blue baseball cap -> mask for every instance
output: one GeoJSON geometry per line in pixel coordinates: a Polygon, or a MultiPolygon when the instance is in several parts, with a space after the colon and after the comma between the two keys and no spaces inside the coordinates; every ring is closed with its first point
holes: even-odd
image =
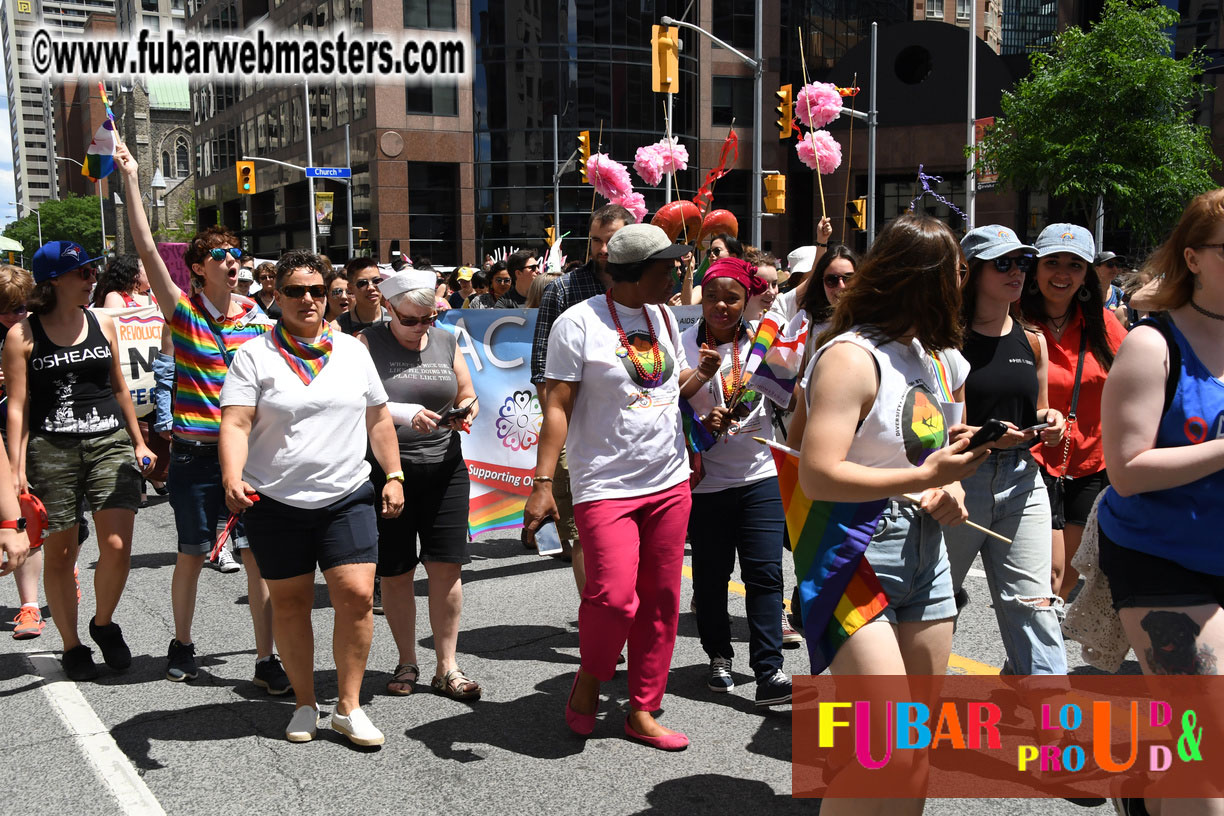
{"type": "Polygon", "coordinates": [[[988,225],[971,230],[961,239],[961,246],[967,260],[992,260],[1017,250],[1025,250],[1032,253],[1036,252],[1035,247],[1023,243],[1014,231],[1002,225],[988,225]]]}
{"type": "Polygon", "coordinates": [[[72,241],[51,241],[39,248],[33,257],[32,272],[35,282],[39,283],[56,278],[64,274],[103,259],[100,257],[90,258],[82,246],[72,241]]]}
{"type": "Polygon", "coordinates": [[[1062,252],[1073,254],[1089,264],[1094,263],[1096,252],[1095,242],[1092,235],[1086,228],[1074,224],[1061,223],[1048,225],[1039,235],[1035,242],[1038,258],[1062,252]]]}

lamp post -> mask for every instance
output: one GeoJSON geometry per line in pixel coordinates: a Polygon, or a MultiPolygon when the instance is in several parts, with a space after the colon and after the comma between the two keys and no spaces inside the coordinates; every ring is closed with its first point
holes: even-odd
{"type": "Polygon", "coordinates": [[[28,204],[16,202],[10,202],[11,205],[15,206],[24,207],[29,211],[35,214],[37,222],[39,244],[41,248],[43,243],[41,225],[41,217],[38,210],[29,206],[28,204]]]}
{"type": "MultiPolygon", "coordinates": [[[[101,228],[101,251],[102,255],[106,255],[105,228],[104,199],[101,193],[101,179],[97,179],[95,183],[97,188],[97,195],[99,199],[100,218],[101,228]]],[[[84,165],[81,162],[71,158],[55,156],[55,161],[65,161],[74,164],[83,169],[84,165]]]]}

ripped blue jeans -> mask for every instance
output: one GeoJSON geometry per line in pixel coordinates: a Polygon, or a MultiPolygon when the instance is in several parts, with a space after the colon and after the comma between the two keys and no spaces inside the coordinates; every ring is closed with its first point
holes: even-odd
{"type": "Polygon", "coordinates": [[[1062,601],[1051,592],[1051,548],[1049,499],[1038,466],[1026,449],[995,450],[972,476],[962,482],[969,519],[1013,541],[1010,545],[963,524],[943,529],[955,589],[960,589],[976,555],[980,552],[1010,672],[1017,675],[1040,674],[1064,675],[1067,671],[1066,651],[1061,631],[1062,601]]]}

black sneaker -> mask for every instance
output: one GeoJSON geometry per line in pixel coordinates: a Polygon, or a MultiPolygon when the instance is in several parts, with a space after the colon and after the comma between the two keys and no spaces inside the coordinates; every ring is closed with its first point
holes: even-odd
{"type": "Polygon", "coordinates": [[[792,681],[780,670],[776,670],[772,676],[758,682],[755,695],[755,707],[765,707],[790,703],[792,698],[792,681]]]}
{"type": "Polygon", "coordinates": [[[171,641],[168,651],[168,661],[166,675],[167,679],[176,682],[181,682],[185,680],[194,680],[198,675],[194,644],[182,644],[176,639],[171,641]]]}
{"type": "Polygon", "coordinates": [[[105,662],[111,668],[120,671],[126,670],[130,667],[132,660],[131,652],[122,635],[120,626],[113,622],[104,627],[96,626],[95,619],[91,619],[89,626],[89,632],[91,637],[100,648],[105,662]]]}
{"type": "Polygon", "coordinates": [[[259,687],[264,688],[270,695],[279,696],[292,692],[292,686],[277,656],[274,654],[265,659],[257,661],[255,668],[254,684],[259,687]]]}
{"type": "Polygon", "coordinates": [[[717,656],[710,660],[707,687],[710,691],[721,693],[730,692],[735,686],[731,671],[733,660],[717,656]]]}
{"type": "Polygon", "coordinates": [[[384,611],[382,602],[380,577],[376,575],[375,578],[373,596],[373,613],[376,615],[383,615],[384,611]]]}
{"type": "Polygon", "coordinates": [[[64,652],[62,659],[63,669],[68,678],[74,681],[86,681],[96,679],[99,675],[99,670],[92,657],[92,649],[82,644],[64,652]]]}

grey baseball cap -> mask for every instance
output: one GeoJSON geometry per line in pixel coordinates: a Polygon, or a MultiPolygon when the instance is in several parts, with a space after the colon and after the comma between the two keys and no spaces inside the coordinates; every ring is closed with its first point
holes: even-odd
{"type": "Polygon", "coordinates": [[[629,224],[619,229],[608,242],[608,259],[609,263],[626,264],[640,263],[649,260],[672,260],[680,258],[693,250],[687,244],[673,244],[664,231],[660,228],[651,224],[629,224]]]}
{"type": "Polygon", "coordinates": [[[1108,261],[1119,258],[1117,254],[1109,251],[1103,251],[1098,253],[1093,262],[1096,265],[1100,265],[1108,261]]]}
{"type": "Polygon", "coordinates": [[[1036,248],[1023,243],[1012,229],[999,225],[988,225],[976,228],[965,235],[961,241],[961,247],[968,261],[979,260],[994,260],[1018,249],[1036,253],[1036,248]]]}
{"type": "Polygon", "coordinates": [[[1095,242],[1090,232],[1085,227],[1064,223],[1048,225],[1040,234],[1035,242],[1037,257],[1043,257],[1062,252],[1073,254],[1092,265],[1096,254],[1095,242]]]}

